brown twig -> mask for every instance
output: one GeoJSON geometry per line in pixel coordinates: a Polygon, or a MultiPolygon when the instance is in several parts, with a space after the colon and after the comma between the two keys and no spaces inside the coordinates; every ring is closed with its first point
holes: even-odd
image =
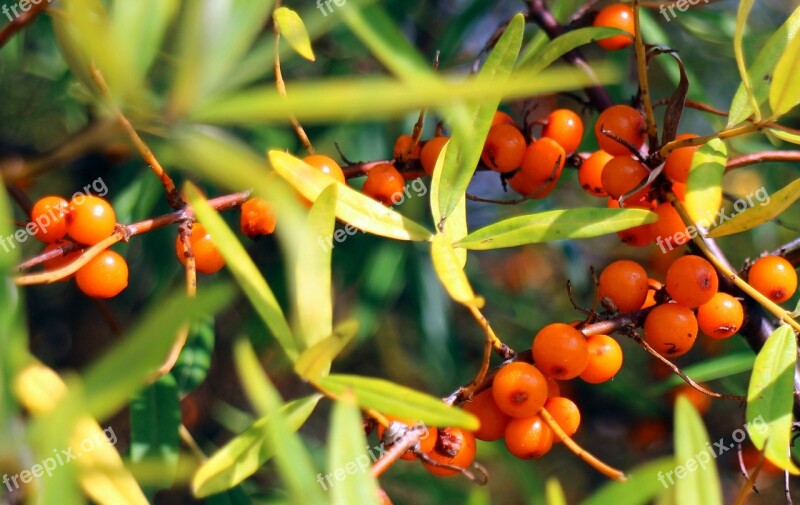
{"type": "Polygon", "coordinates": [[[11,8],[15,16],[10,23],[0,30],[0,49],[19,31],[32,22],[48,7],[50,2],[41,1],[36,3],[28,3],[29,10],[17,13],[16,9],[21,7],[19,4],[12,4],[11,8]]]}

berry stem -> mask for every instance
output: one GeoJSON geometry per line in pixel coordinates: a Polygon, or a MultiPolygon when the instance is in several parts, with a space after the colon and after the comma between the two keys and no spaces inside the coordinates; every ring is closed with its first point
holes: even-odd
{"type": "Polygon", "coordinates": [[[504,360],[512,359],[516,354],[516,352],[500,340],[494,332],[488,320],[475,305],[469,305],[469,309],[474,318],[485,332],[486,336],[495,352],[504,360]]]}
{"type": "Polygon", "coordinates": [[[35,20],[48,6],[51,2],[43,3],[33,3],[33,5],[29,4],[29,8],[13,18],[11,22],[0,31],[0,48],[2,48],[16,33],[35,20]]]}
{"type": "Polygon", "coordinates": [[[680,148],[703,145],[716,138],[723,139],[749,134],[760,130],[762,126],[758,124],[745,124],[733,128],[720,131],[720,132],[698,137],[687,138],[680,140],[674,140],[662,146],[660,150],[654,154],[655,161],[663,161],[673,151],[680,148]]]}

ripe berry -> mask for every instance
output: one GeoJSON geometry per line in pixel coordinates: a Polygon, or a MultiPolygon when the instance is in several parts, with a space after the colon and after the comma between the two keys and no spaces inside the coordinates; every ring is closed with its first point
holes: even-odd
{"type": "Polygon", "coordinates": [[[504,436],[504,441],[509,452],[513,455],[521,459],[538,459],[547,453],[552,448],[554,436],[551,430],[538,415],[531,417],[512,419],[507,426],[504,436]]]}
{"type": "Polygon", "coordinates": [[[396,159],[412,159],[419,158],[421,150],[419,142],[418,142],[412,151],[411,147],[413,140],[413,136],[404,134],[397,138],[393,151],[393,157],[396,159]]]}
{"type": "Polygon", "coordinates": [[[678,199],[679,201],[684,202],[686,197],[686,193],[687,185],[686,183],[673,182],[671,186],[672,191],[678,199]]]}
{"type": "Polygon", "coordinates": [[[304,157],[303,161],[312,166],[329,175],[338,181],[344,184],[345,182],[345,176],[339,164],[331,158],[324,155],[314,154],[304,157]]]}
{"type": "Polygon", "coordinates": [[[581,143],[584,131],[583,123],[579,115],[568,109],[557,109],[548,116],[547,123],[542,132],[542,137],[551,138],[563,147],[564,151],[568,154],[575,152],[581,143]]]}
{"type": "Polygon", "coordinates": [[[93,245],[112,235],[116,225],[116,218],[114,210],[105,199],[91,195],[81,195],[74,198],[69,205],[70,213],[66,216],[67,230],[70,237],[82,244],[93,245]]]}
{"type": "Polygon", "coordinates": [[[561,323],[553,323],[542,328],[533,339],[532,352],[534,363],[544,373],[559,380],[565,380],[574,378],[580,375],[586,367],[588,362],[588,350],[585,337],[582,333],[571,326],[561,323]]]}
{"type": "Polygon", "coordinates": [[[570,437],[576,433],[580,425],[581,416],[577,405],[569,399],[562,397],[547,398],[544,408],[555,420],[560,428],[570,437]]]}
{"type": "MultiPolygon", "coordinates": [[[[225,265],[225,261],[210,234],[206,230],[203,225],[196,222],[193,226],[190,241],[195,259],[197,271],[206,274],[212,274],[217,272],[225,265]]],[[[176,240],[176,250],[178,258],[183,265],[187,263],[184,255],[183,246],[179,236],[176,240]]]]}
{"type": "Polygon", "coordinates": [[[648,288],[648,279],[647,274],[643,267],[634,261],[626,260],[618,260],[608,265],[600,274],[598,291],[601,298],[609,298],[620,312],[633,312],[639,310],[646,299],[648,288]]]}
{"type": "Polygon", "coordinates": [[[516,126],[508,124],[499,124],[490,128],[481,155],[481,159],[486,166],[495,171],[502,173],[506,173],[519,168],[525,155],[527,145],[523,135],[516,126]]]}
{"type": "Polygon", "coordinates": [[[668,269],[666,275],[666,289],[672,299],[681,304],[694,309],[707,302],[718,292],[718,276],[713,266],[706,260],[698,256],[690,255],[677,259],[668,269]]]}
{"type": "Polygon", "coordinates": [[[77,271],[75,275],[77,284],[80,290],[92,298],[113,298],[128,286],[128,267],[124,258],[112,250],[105,250],[92,259],[77,271]]]}
{"type": "Polygon", "coordinates": [[[766,256],[758,259],[750,268],[748,275],[748,281],[751,286],[774,302],[781,303],[786,301],[793,296],[797,288],[798,280],[796,271],[789,261],[780,256],[766,256]]]}
{"type": "MultiPolygon", "coordinates": [[[[674,182],[682,183],[686,183],[690,170],[693,157],[699,146],[692,146],[677,149],[673,151],[667,156],[663,170],[665,175],[674,182]]],[[[681,140],[698,137],[698,135],[689,133],[677,135],[676,140],[681,140]]]]}
{"type": "Polygon", "coordinates": [[[595,135],[600,148],[614,156],[631,155],[630,151],[626,145],[602,133],[602,130],[606,130],[630,144],[637,149],[641,147],[645,140],[645,133],[646,129],[643,117],[636,109],[625,105],[614,105],[601,112],[594,126],[595,135]]]}
{"type": "Polygon", "coordinates": [[[274,232],[276,224],[276,216],[273,207],[266,200],[259,198],[252,198],[241,205],[241,211],[240,224],[242,232],[250,238],[255,238],[261,235],[268,235],[274,232]]]}
{"type": "Polygon", "coordinates": [[[616,340],[606,335],[593,335],[586,338],[589,355],[589,360],[586,368],[579,376],[583,381],[593,384],[597,384],[605,382],[613,378],[620,371],[623,361],[623,354],[621,348],[616,340]]]}
{"type": "Polygon", "coordinates": [[[35,203],[31,211],[31,220],[35,225],[35,236],[41,241],[47,243],[52,243],[60,240],[67,234],[67,220],[69,204],[65,199],[55,196],[48,196],[42,198],[35,203]]]}
{"type": "MultiPolygon", "coordinates": [[[[64,267],[70,264],[82,254],[82,250],[77,250],[66,255],[59,256],[44,262],[43,266],[46,271],[53,271],[64,267]]],[[[59,241],[47,245],[44,250],[45,254],[59,247],[72,244],[72,242],[66,241],[59,241]]]]}
{"type": "Polygon", "coordinates": [[[609,50],[618,50],[627,47],[633,43],[634,27],[634,14],[629,4],[618,3],[609,5],[599,11],[593,22],[593,26],[598,27],[605,27],[618,28],[627,32],[632,36],[622,35],[622,34],[600,39],[596,42],[604,49],[609,50]]]}
{"type": "Polygon", "coordinates": [[[366,180],[362,188],[362,192],[366,195],[382,203],[388,207],[400,203],[404,197],[405,180],[398,170],[391,164],[382,163],[374,167],[368,172],[366,180]]]}
{"type": "Polygon", "coordinates": [[[741,327],[744,317],[742,305],[737,299],[727,293],[717,292],[710,301],[702,305],[698,309],[697,318],[699,327],[705,334],[712,338],[719,339],[725,339],[735,334],[741,327]]]}
{"type": "Polygon", "coordinates": [[[535,195],[535,198],[543,198],[554,189],[564,167],[566,156],[563,148],[551,138],[543,138],[533,142],[527,147],[520,171],[515,174],[509,181],[512,188],[519,193],[525,196],[535,195]]]}
{"type": "Polygon", "coordinates": [[[510,417],[501,410],[497,405],[495,401],[491,390],[485,390],[472,398],[472,400],[464,404],[462,408],[476,416],[480,422],[480,427],[474,434],[475,438],[486,441],[493,441],[502,438],[510,417]]]}
{"type": "Polygon", "coordinates": [[[598,150],[581,163],[578,172],[578,179],[581,186],[586,192],[594,196],[603,197],[608,196],[607,191],[603,188],[602,179],[602,172],[607,162],[614,157],[602,150],[598,150]]]}
{"type": "Polygon", "coordinates": [[[435,137],[427,141],[422,148],[420,155],[420,160],[424,170],[429,175],[433,175],[433,172],[440,154],[445,144],[449,141],[449,137],[435,137]]]}
{"type": "Polygon", "coordinates": [[[671,247],[683,245],[689,242],[691,238],[689,231],[674,206],[671,202],[663,202],[656,207],[654,211],[658,216],[658,221],[650,224],[651,237],[659,244],[665,243],[671,247]]]}
{"type": "Polygon", "coordinates": [[[547,396],[548,387],[544,375],[533,365],[522,362],[513,362],[504,366],[497,372],[491,389],[494,401],[500,410],[511,417],[527,417],[536,414],[543,406],[547,396]]]}
{"type": "Polygon", "coordinates": [[[678,303],[666,303],[653,308],[646,318],[644,325],[645,340],[658,352],[667,357],[676,357],[687,353],[693,346],[697,335],[698,325],[694,313],[687,307],[678,303]]]}
{"type": "MultiPolygon", "coordinates": [[[[455,466],[461,468],[468,468],[474,461],[476,453],[476,445],[475,438],[472,433],[461,428],[450,427],[439,429],[437,435],[434,448],[425,454],[435,462],[455,466]]],[[[458,471],[436,466],[427,462],[423,462],[426,469],[433,475],[447,477],[459,474],[458,471]]]]}
{"type": "Polygon", "coordinates": [[[495,112],[491,125],[491,126],[495,126],[501,124],[507,124],[514,125],[516,124],[513,118],[506,113],[499,110],[495,112]]]}
{"type": "MultiPolygon", "coordinates": [[[[436,428],[428,428],[427,436],[420,439],[420,452],[427,453],[432,451],[435,445],[437,436],[437,432],[436,428]]],[[[415,422],[411,420],[390,416],[386,416],[390,423],[390,425],[396,423],[403,425],[407,427],[413,426],[415,422]]],[[[416,456],[411,450],[407,450],[400,458],[404,460],[412,460],[416,459],[416,456]]],[[[380,441],[384,441],[384,435],[387,428],[382,425],[378,425],[377,431],[380,441]]],[[[392,446],[394,441],[387,441],[386,444],[387,449],[392,446]]]]}
{"type": "MultiPolygon", "coordinates": [[[[601,181],[604,189],[611,197],[618,198],[628,193],[635,188],[649,175],[650,171],[640,162],[627,155],[616,156],[606,163],[601,175],[601,181]]],[[[635,194],[628,197],[631,200],[637,200],[645,196],[648,188],[644,188],[635,194]]]]}

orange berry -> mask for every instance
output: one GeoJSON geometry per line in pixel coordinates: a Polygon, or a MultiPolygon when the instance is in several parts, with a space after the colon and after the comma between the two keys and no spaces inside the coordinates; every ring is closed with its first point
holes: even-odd
{"type": "Polygon", "coordinates": [[[274,232],[276,225],[276,216],[273,207],[266,200],[259,198],[252,198],[242,204],[241,209],[240,224],[242,232],[250,238],[255,238],[261,235],[268,235],[274,232]]]}
{"type": "MultiPolygon", "coordinates": [[[[420,443],[419,450],[424,453],[430,452],[434,447],[436,442],[437,434],[436,428],[428,428],[427,436],[420,439],[420,443]]],[[[411,420],[387,415],[385,416],[390,423],[390,425],[396,423],[400,425],[405,425],[406,428],[413,426],[415,422],[411,420]]],[[[384,441],[384,435],[387,428],[382,425],[378,425],[377,431],[380,441],[384,442],[387,449],[393,445],[394,440],[384,441]]],[[[400,458],[404,460],[412,460],[416,459],[416,455],[410,450],[407,450],[400,458]]]]}
{"type": "MultiPolygon", "coordinates": [[[[693,157],[699,146],[694,146],[676,149],[667,156],[663,170],[665,175],[674,182],[681,183],[686,183],[690,170],[693,157]]],[[[681,134],[677,136],[675,140],[682,140],[699,137],[698,135],[689,133],[690,134],[681,134]]]]}
{"type": "Polygon", "coordinates": [[[422,148],[420,155],[420,160],[424,170],[429,175],[433,175],[435,166],[441,152],[445,145],[449,141],[449,137],[440,136],[442,137],[435,137],[427,141],[422,148]]]}
{"type": "Polygon", "coordinates": [[[77,284],[80,290],[88,296],[102,299],[114,297],[128,286],[128,267],[124,258],[112,250],[105,250],[92,259],[77,271],[75,275],[77,284]]]}
{"type": "Polygon", "coordinates": [[[535,198],[542,198],[548,195],[555,186],[562,172],[566,158],[564,150],[560,145],[550,138],[542,138],[531,143],[526,149],[521,168],[509,181],[512,188],[519,193],[525,196],[535,195],[535,198]]]}
{"type": "Polygon", "coordinates": [[[691,308],[695,308],[711,300],[718,289],[718,276],[713,266],[706,260],[698,256],[688,255],[678,259],[669,266],[666,275],[666,289],[672,299],[681,304],[691,308]]]}
{"type": "Polygon", "coordinates": [[[525,154],[527,145],[524,136],[515,125],[505,124],[501,124],[490,127],[481,155],[481,159],[486,166],[495,171],[502,173],[510,172],[520,167],[525,154]]]}
{"type": "Polygon", "coordinates": [[[617,35],[597,40],[598,45],[604,49],[609,50],[617,50],[625,48],[633,43],[634,27],[634,14],[632,9],[629,4],[620,3],[609,5],[599,11],[593,22],[593,26],[598,27],[604,27],[617,28],[627,32],[632,36],[622,35],[617,35]]]}
{"type": "Polygon", "coordinates": [[[678,199],[679,201],[684,202],[686,197],[686,191],[687,187],[686,183],[673,182],[671,186],[672,191],[678,199]]]}
{"type": "Polygon", "coordinates": [[[538,415],[531,417],[512,419],[507,426],[504,436],[504,440],[507,448],[510,453],[520,459],[538,459],[547,453],[552,448],[554,436],[551,430],[538,415]]]}
{"type": "Polygon", "coordinates": [[[748,282],[751,286],[774,302],[781,303],[786,301],[791,298],[797,289],[798,279],[796,271],[792,264],[784,258],[780,256],[766,256],[756,260],[750,268],[748,274],[748,282]]]}
{"type": "Polygon", "coordinates": [[[598,150],[581,163],[578,172],[578,180],[582,188],[588,193],[594,196],[603,197],[608,196],[607,192],[604,188],[602,182],[602,172],[607,162],[614,157],[602,150],[598,150]]]}
{"type": "Polygon", "coordinates": [[[621,313],[638,311],[647,298],[648,282],[647,273],[641,265],[633,261],[627,260],[618,260],[608,265],[600,274],[598,291],[601,298],[609,298],[621,313]]]}
{"type": "Polygon", "coordinates": [[[384,163],[375,166],[368,172],[366,180],[362,188],[362,192],[366,195],[382,203],[388,207],[398,204],[404,200],[405,179],[393,165],[384,163]]]}
{"type": "Polygon", "coordinates": [[[91,195],[77,195],[69,204],[70,213],[66,217],[68,235],[77,242],[87,245],[94,245],[110,236],[114,231],[116,224],[116,218],[114,210],[105,199],[91,195]]]}
{"type": "Polygon", "coordinates": [[[711,300],[702,305],[698,309],[697,318],[699,327],[705,334],[712,338],[719,339],[724,339],[733,335],[741,328],[744,317],[743,308],[740,302],[735,298],[727,293],[717,292],[711,300]]]}
{"type": "Polygon", "coordinates": [[[412,151],[411,147],[413,140],[413,136],[404,134],[405,135],[400,135],[396,141],[393,151],[393,157],[396,159],[412,159],[419,158],[421,150],[420,144],[418,142],[412,151]]]}
{"type": "MultiPolygon", "coordinates": [[[[472,433],[463,429],[454,427],[439,428],[434,447],[431,451],[425,453],[433,462],[464,468],[471,466],[474,461],[476,453],[476,445],[475,438],[472,433]]],[[[457,475],[458,471],[436,466],[426,462],[422,462],[426,469],[432,474],[437,476],[446,477],[457,475]]]]}
{"type": "Polygon", "coordinates": [[[666,303],[653,308],[646,318],[644,325],[645,338],[652,348],[666,357],[676,357],[687,353],[693,346],[697,335],[698,325],[694,313],[687,307],[678,303],[666,303]]]}
{"type": "Polygon", "coordinates": [[[623,355],[622,350],[616,340],[606,335],[593,335],[586,338],[589,355],[589,360],[586,368],[579,376],[582,380],[588,383],[595,384],[606,382],[614,377],[620,371],[623,361],[623,355]]]}
{"type": "Polygon", "coordinates": [[[544,375],[533,365],[522,362],[512,362],[502,367],[495,376],[491,390],[495,403],[501,411],[512,417],[527,417],[536,414],[543,406],[547,396],[548,387],[544,375]]]}
{"type": "Polygon", "coordinates": [[[495,112],[491,125],[491,126],[495,126],[501,124],[507,124],[514,125],[516,124],[513,118],[506,113],[499,110],[495,112]]]}
{"type": "MultiPolygon", "coordinates": [[[[643,164],[629,156],[623,155],[621,156],[616,156],[606,163],[601,175],[601,181],[604,189],[611,197],[618,198],[628,193],[635,188],[648,176],[650,172],[643,164]]],[[[645,196],[648,188],[644,188],[635,194],[628,197],[628,200],[637,200],[645,196]]]]}
{"type": "Polygon", "coordinates": [[[658,216],[658,221],[650,224],[650,228],[652,239],[661,246],[665,244],[670,247],[684,245],[692,239],[690,233],[679,214],[671,202],[663,202],[656,207],[654,211],[658,216]]]}
{"type": "Polygon", "coordinates": [[[569,399],[562,397],[547,398],[544,408],[554,419],[562,430],[570,437],[576,433],[580,425],[581,416],[577,405],[569,399]]]}
{"type": "Polygon", "coordinates": [[[624,105],[614,105],[601,112],[594,126],[595,135],[600,148],[614,156],[630,155],[631,153],[627,146],[602,133],[602,130],[606,130],[638,149],[644,144],[646,127],[642,115],[634,108],[624,105]]]}
{"type": "Polygon", "coordinates": [[[480,427],[474,434],[476,439],[487,441],[493,441],[502,438],[510,417],[501,410],[497,405],[493,397],[491,389],[482,392],[472,398],[469,402],[465,403],[462,407],[465,411],[470,412],[478,418],[480,422],[480,427]]]}
{"type": "MultiPolygon", "coordinates": [[[[46,271],[52,271],[57,270],[66,266],[73,262],[76,259],[81,256],[83,250],[78,250],[73,252],[45,261],[43,265],[46,271]]],[[[72,242],[66,241],[59,241],[47,245],[44,250],[45,254],[57,248],[72,244],[72,242]]]]}
{"type": "Polygon", "coordinates": [[[574,378],[580,375],[586,367],[589,359],[586,339],[582,333],[569,325],[561,323],[553,323],[542,328],[533,339],[532,348],[532,356],[537,368],[547,375],[559,380],[565,380],[574,378]]]}
{"type": "Polygon", "coordinates": [[[31,221],[34,227],[34,235],[41,241],[47,243],[52,243],[60,240],[67,234],[67,219],[69,211],[69,202],[62,198],[57,196],[48,196],[40,199],[35,203],[31,211],[31,221]]]}
{"type": "Polygon", "coordinates": [[[584,129],[583,123],[579,115],[568,109],[557,109],[548,116],[547,123],[542,132],[542,137],[550,138],[560,144],[566,153],[570,154],[576,151],[582,140],[584,129]]]}
{"type": "Polygon", "coordinates": [[[344,184],[345,182],[345,177],[341,167],[337,162],[328,156],[318,154],[315,154],[304,157],[303,161],[312,166],[329,175],[338,181],[344,184]]]}
{"type": "MultiPolygon", "coordinates": [[[[649,245],[652,241],[650,228],[650,224],[645,224],[617,232],[617,235],[621,241],[630,246],[635,247],[643,247],[649,245]]],[[[621,208],[621,207],[617,199],[609,198],[607,205],[608,208],[621,208]]],[[[625,208],[644,208],[650,211],[649,206],[635,205],[628,205],[626,200],[625,208]]]]}
{"type": "MultiPolygon", "coordinates": [[[[225,265],[225,261],[218,249],[212,237],[200,222],[193,225],[190,241],[195,259],[197,271],[206,274],[212,274],[217,272],[225,265]]],[[[186,261],[181,240],[178,236],[176,239],[176,249],[177,255],[181,263],[185,265],[186,261]]]]}

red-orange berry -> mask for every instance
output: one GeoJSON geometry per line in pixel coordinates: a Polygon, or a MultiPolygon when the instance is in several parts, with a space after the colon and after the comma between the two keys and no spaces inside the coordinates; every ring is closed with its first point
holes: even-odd
{"type": "Polygon", "coordinates": [[[691,235],[679,214],[671,202],[663,202],[656,207],[654,211],[658,216],[658,220],[650,224],[650,228],[652,239],[663,248],[666,246],[670,248],[683,245],[687,243],[691,240],[691,235]]]}
{"type": "MultiPolygon", "coordinates": [[[[206,274],[212,274],[217,272],[225,265],[225,261],[217,246],[210,234],[200,222],[193,225],[190,241],[195,259],[196,267],[196,271],[206,274]]],[[[180,237],[176,237],[176,250],[178,258],[182,264],[186,265],[186,259],[180,237]]]]}
{"type": "Polygon", "coordinates": [[[609,196],[607,192],[604,188],[602,182],[602,173],[605,165],[614,157],[602,150],[596,151],[585,160],[581,164],[578,171],[578,179],[581,186],[586,192],[594,196],[603,197],[609,196]]]}
{"type": "Polygon", "coordinates": [[[480,422],[480,428],[474,432],[475,438],[486,441],[493,441],[502,438],[510,417],[499,408],[494,400],[492,391],[490,389],[482,392],[472,398],[469,402],[465,403],[462,407],[465,411],[469,412],[476,416],[480,422]]]}
{"type": "Polygon", "coordinates": [[[542,132],[542,137],[550,138],[560,144],[566,153],[570,154],[576,151],[582,140],[584,129],[583,123],[579,115],[568,109],[557,109],[548,116],[547,123],[542,132]]]}
{"type": "Polygon", "coordinates": [[[587,338],[587,346],[589,354],[589,360],[587,366],[579,377],[587,383],[596,384],[602,383],[612,379],[620,371],[623,361],[623,355],[622,350],[616,340],[609,336],[605,335],[592,335],[587,338]]]}
{"type": "Polygon", "coordinates": [[[702,305],[698,309],[697,318],[699,327],[705,334],[712,338],[719,339],[725,339],[735,334],[741,327],[744,317],[743,308],[740,302],[732,296],[726,293],[718,292],[713,296],[711,300],[702,305]]]}
{"type": "Polygon", "coordinates": [[[255,238],[261,235],[268,235],[274,232],[276,225],[276,216],[272,205],[264,199],[258,198],[252,198],[244,203],[241,207],[240,225],[243,233],[251,238],[255,238]]]}
{"type": "Polygon", "coordinates": [[[631,155],[628,146],[601,132],[605,130],[636,148],[640,148],[645,140],[645,124],[642,115],[634,108],[624,105],[614,105],[601,112],[594,126],[595,135],[600,148],[614,156],[631,155]]]}
{"type": "Polygon", "coordinates": [[[550,138],[542,138],[531,143],[526,149],[521,168],[509,181],[512,188],[519,193],[525,196],[535,195],[535,198],[543,198],[552,191],[562,172],[566,157],[564,150],[560,145],[550,138]]]}
{"type": "Polygon", "coordinates": [[[315,154],[304,157],[303,161],[312,166],[329,175],[338,181],[344,184],[345,182],[345,177],[341,167],[337,162],[328,156],[318,154],[315,154]]]}
{"type": "Polygon", "coordinates": [[[589,359],[587,346],[585,337],[581,332],[571,326],[561,323],[553,323],[542,328],[533,339],[532,348],[532,356],[537,368],[546,374],[559,380],[565,380],[574,378],[580,375],[586,367],[589,359]]]}
{"type": "Polygon", "coordinates": [[[780,256],[765,256],[757,260],[750,268],[748,274],[748,282],[751,286],[774,302],[781,303],[786,301],[793,296],[797,288],[798,280],[797,274],[795,269],[789,261],[780,256]]]}
{"type": "Polygon", "coordinates": [[[125,259],[114,251],[105,250],[93,258],[76,272],[75,276],[78,288],[88,296],[102,299],[114,297],[128,286],[128,267],[125,259]]]}
{"type": "Polygon", "coordinates": [[[481,155],[481,159],[486,166],[495,171],[502,173],[510,172],[520,167],[525,155],[527,145],[523,135],[516,126],[508,124],[501,124],[490,127],[481,155]]]}
{"type": "Polygon", "coordinates": [[[678,303],[666,303],[653,308],[646,318],[644,325],[645,338],[651,347],[664,356],[669,357],[676,357],[687,353],[693,346],[697,336],[698,326],[694,313],[687,307],[678,303]]]}
{"type": "MultiPolygon", "coordinates": [[[[691,167],[693,157],[699,146],[692,146],[676,149],[669,154],[666,159],[663,171],[666,176],[674,182],[681,183],[686,183],[691,167]]],[[[690,134],[681,134],[677,136],[675,140],[682,140],[699,137],[698,135],[689,133],[690,134]]]]}
{"type": "Polygon", "coordinates": [[[495,403],[501,411],[512,417],[527,417],[536,414],[543,406],[547,396],[548,386],[544,375],[533,365],[522,362],[512,362],[502,367],[495,376],[491,390],[495,403]]]}
{"type": "Polygon", "coordinates": [[[404,199],[405,180],[398,170],[392,165],[384,163],[374,167],[368,172],[366,180],[362,188],[362,192],[366,195],[382,203],[388,207],[398,204],[404,199]]]}
{"type": "Polygon", "coordinates": [[[69,211],[69,202],[62,198],[57,196],[48,196],[40,199],[35,203],[31,211],[31,220],[35,236],[41,241],[47,243],[52,243],[60,240],[67,234],[67,219],[69,211]]]}
{"type": "MultiPolygon", "coordinates": [[[[76,251],[48,260],[43,263],[44,269],[47,271],[52,271],[60,269],[70,264],[82,254],[82,250],[76,250],[76,251]]],[[[57,248],[72,244],[72,242],[66,241],[59,241],[47,245],[44,250],[45,254],[57,248]]]]}
{"type": "Polygon", "coordinates": [[[114,210],[105,199],[91,195],[78,195],[72,199],[69,205],[70,211],[66,218],[68,235],[79,243],[87,245],[94,245],[110,236],[114,231],[116,224],[116,218],[114,210]]]}
{"type": "MultiPolygon", "coordinates": [[[[630,246],[635,247],[643,247],[652,243],[650,224],[645,224],[617,232],[617,235],[621,241],[630,246]]],[[[610,198],[607,203],[607,208],[621,208],[618,200],[610,198]]],[[[626,200],[625,208],[643,208],[650,211],[649,205],[629,205],[626,200]]]]}
{"type": "Polygon", "coordinates": [[[395,159],[412,159],[419,158],[421,150],[419,142],[415,145],[413,149],[411,148],[413,141],[413,136],[404,134],[397,138],[393,151],[393,155],[395,159]]]}
{"type": "MultiPolygon", "coordinates": [[[[430,452],[435,446],[437,435],[437,428],[427,428],[427,435],[420,438],[420,444],[419,448],[421,452],[426,453],[430,452]]],[[[393,424],[403,425],[407,428],[412,426],[417,423],[411,420],[387,415],[385,416],[390,423],[390,427],[393,424]]],[[[416,455],[409,449],[400,458],[404,460],[412,460],[416,459],[416,455]]],[[[384,436],[387,428],[382,425],[378,425],[377,430],[378,436],[381,441],[384,441],[384,436]]],[[[393,445],[396,440],[389,440],[384,442],[387,449],[393,445]]]]}
{"type": "MultiPolygon", "coordinates": [[[[476,445],[475,438],[472,433],[461,428],[449,427],[439,429],[433,450],[425,453],[430,459],[437,463],[450,465],[461,468],[469,468],[474,461],[476,453],[476,445]]],[[[426,462],[422,462],[426,469],[433,475],[444,477],[458,475],[460,472],[426,462]]]]}
{"type": "Polygon", "coordinates": [[[604,27],[617,28],[628,32],[630,36],[622,34],[604,38],[597,40],[598,45],[604,49],[609,50],[617,50],[622,49],[632,44],[634,32],[634,14],[632,9],[629,4],[618,3],[609,5],[599,11],[593,22],[593,26],[598,27],[604,27]]]}
{"type": "Polygon", "coordinates": [[[629,260],[618,260],[608,265],[600,274],[598,291],[601,298],[609,298],[620,312],[633,312],[639,310],[646,299],[648,288],[648,277],[646,272],[640,264],[629,260]]]}
{"type": "Polygon", "coordinates": [[[672,299],[688,308],[695,308],[711,300],[718,290],[718,276],[712,264],[700,256],[688,255],[677,259],[668,269],[666,275],[666,289],[672,299]]]}
{"type": "Polygon", "coordinates": [[[560,428],[570,437],[576,433],[580,425],[581,416],[577,405],[569,399],[562,397],[547,398],[544,408],[554,419],[560,428]]]}
{"type": "MultiPolygon", "coordinates": [[[[650,171],[640,162],[627,155],[616,156],[606,163],[601,175],[601,181],[604,189],[611,197],[618,198],[628,193],[635,188],[649,175],[650,171]]],[[[648,188],[644,188],[634,195],[629,196],[628,199],[635,200],[639,199],[646,194],[648,188]]]]}
{"type": "Polygon", "coordinates": [[[512,419],[507,426],[504,436],[504,440],[507,448],[510,453],[520,459],[538,459],[547,453],[552,447],[554,438],[551,430],[538,415],[531,417],[512,419]]]}
{"type": "Polygon", "coordinates": [[[513,118],[506,113],[498,110],[494,114],[491,126],[495,126],[499,124],[507,124],[514,125],[516,124],[513,118]]]}
{"type": "Polygon", "coordinates": [[[424,170],[429,175],[433,175],[434,170],[437,161],[445,145],[449,141],[449,137],[439,136],[441,137],[435,137],[427,141],[422,148],[420,155],[420,160],[424,170]]]}

